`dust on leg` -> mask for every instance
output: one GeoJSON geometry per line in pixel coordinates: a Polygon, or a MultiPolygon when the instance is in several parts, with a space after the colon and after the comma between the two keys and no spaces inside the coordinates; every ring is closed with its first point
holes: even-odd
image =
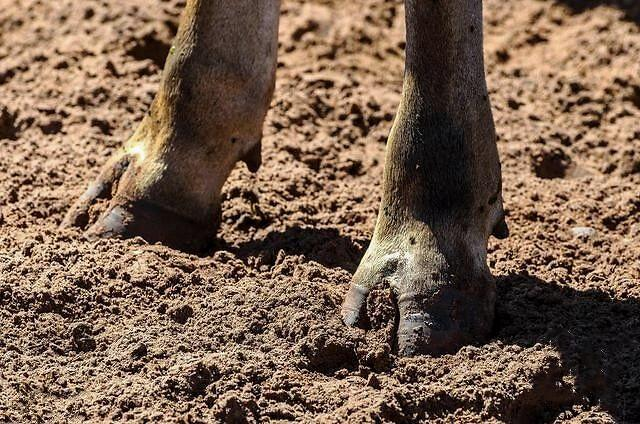
{"type": "Polygon", "coordinates": [[[426,2],[406,0],[407,58],[402,102],[388,143],[383,188],[383,198],[372,242],[355,275],[343,306],[343,320],[349,325],[365,325],[373,311],[367,310],[367,297],[370,291],[383,284],[390,285],[395,295],[399,314],[396,344],[401,355],[451,352],[466,344],[481,342],[489,335],[494,313],[495,285],[486,262],[487,244],[490,234],[505,238],[508,232],[504,219],[501,190],[501,174],[492,115],[487,93],[482,53],[482,0],[454,0],[447,2],[426,2]]]}
{"type": "Polygon", "coordinates": [[[199,251],[212,242],[219,223],[222,186],[237,161],[243,160],[254,173],[260,165],[260,143],[264,118],[274,90],[279,12],[279,0],[270,0],[257,3],[249,0],[217,0],[205,2],[192,0],[187,2],[175,43],[164,70],[161,85],[148,116],[142,121],[134,135],[105,167],[97,179],[69,211],[63,225],[90,226],[89,232],[96,235],[124,237],[141,236],[151,242],[159,241],[184,250],[199,251]],[[89,222],[89,208],[100,198],[110,198],[108,209],[94,223],[89,222]]]}

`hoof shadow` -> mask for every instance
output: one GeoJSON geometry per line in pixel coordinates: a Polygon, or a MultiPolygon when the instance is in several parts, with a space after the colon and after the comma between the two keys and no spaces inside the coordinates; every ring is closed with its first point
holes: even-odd
{"type": "Polygon", "coordinates": [[[507,344],[531,347],[538,343],[554,345],[560,351],[565,372],[575,377],[575,393],[573,397],[601,407],[623,422],[635,422],[640,416],[640,398],[637,391],[640,386],[640,299],[614,299],[607,293],[596,290],[577,291],[571,288],[544,281],[532,276],[519,274],[505,276],[497,278],[498,292],[494,338],[507,344]]]}
{"type": "Polygon", "coordinates": [[[618,8],[625,13],[625,19],[626,19],[640,25],[640,2],[635,1],[615,0],[559,0],[559,2],[566,5],[575,13],[582,13],[588,10],[601,6],[605,6],[618,8]]]}
{"type": "Polygon", "coordinates": [[[339,267],[349,272],[354,273],[366,249],[368,241],[361,244],[348,237],[341,235],[337,229],[331,228],[320,229],[316,228],[309,228],[291,227],[284,231],[273,232],[258,240],[242,243],[236,247],[226,246],[225,248],[244,260],[250,257],[261,257],[265,263],[274,263],[280,250],[291,255],[302,255],[311,260],[331,268],[339,267]]]}

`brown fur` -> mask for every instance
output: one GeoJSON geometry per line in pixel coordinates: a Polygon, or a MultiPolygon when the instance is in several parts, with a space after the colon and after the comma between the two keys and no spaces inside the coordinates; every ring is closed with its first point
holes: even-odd
{"type": "Polygon", "coordinates": [[[488,334],[493,317],[495,289],[486,261],[487,239],[497,226],[504,235],[500,168],[494,127],[485,79],[482,49],[482,0],[462,0],[440,1],[406,0],[407,40],[405,81],[402,102],[388,143],[382,204],[372,242],[353,280],[353,285],[343,307],[343,317],[348,324],[362,322],[367,292],[376,285],[388,280],[400,299],[399,348],[409,355],[417,350],[435,352],[450,351],[464,344],[481,340],[488,334]]]}
{"type": "MultiPolygon", "coordinates": [[[[275,83],[279,0],[234,0],[231,5],[227,0],[192,0],[187,4],[175,42],[166,64],[160,88],[149,114],[118,156],[127,156],[129,165],[117,182],[98,181],[93,184],[116,186],[109,209],[88,231],[94,235],[141,236],[151,241],[161,241],[182,249],[194,251],[200,250],[212,241],[219,223],[221,189],[236,162],[243,159],[254,172],[260,164],[260,143],[263,122],[270,102],[275,83]],[[144,211],[143,217],[133,211],[144,211]]],[[[81,222],[93,200],[90,193],[71,209],[65,220],[65,226],[81,222]]]]}
{"type": "MultiPolygon", "coordinates": [[[[388,281],[397,294],[400,317],[397,341],[402,354],[450,351],[466,343],[482,340],[488,333],[493,317],[495,287],[486,263],[487,240],[490,235],[507,236],[503,216],[500,167],[492,116],[485,79],[482,46],[482,0],[406,0],[407,54],[403,97],[387,149],[383,199],[373,240],[355,276],[343,308],[343,318],[349,326],[366,321],[365,301],[372,287],[388,281]]],[[[236,161],[244,159],[253,171],[260,165],[260,142],[262,125],[274,87],[279,2],[275,0],[190,0],[187,5],[175,45],[164,72],[161,88],[148,116],[120,154],[69,213],[66,224],[83,224],[92,200],[113,190],[110,208],[89,231],[99,235],[142,236],[151,241],[161,241],[183,249],[198,250],[213,238],[218,222],[221,188],[236,161]]]]}

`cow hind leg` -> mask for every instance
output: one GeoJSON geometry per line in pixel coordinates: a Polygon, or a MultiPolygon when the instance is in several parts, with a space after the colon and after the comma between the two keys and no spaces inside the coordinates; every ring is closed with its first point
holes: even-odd
{"type": "Polygon", "coordinates": [[[97,178],[69,211],[62,226],[81,226],[92,235],[126,237],[141,236],[150,242],[159,242],[188,251],[200,251],[213,241],[220,219],[220,195],[223,184],[237,161],[244,160],[253,172],[260,166],[260,144],[263,122],[273,93],[276,67],[279,0],[188,0],[182,17],[179,31],[163,72],[161,86],[149,112],[131,138],[107,163],[97,178]],[[91,206],[100,198],[110,198],[108,208],[94,223],[89,220],[91,206]]]}
{"type": "Polygon", "coordinates": [[[490,332],[494,313],[495,285],[486,263],[487,243],[490,234],[505,238],[507,232],[502,204],[500,167],[495,133],[484,73],[482,37],[482,0],[456,0],[440,1],[406,0],[407,40],[405,77],[402,100],[388,144],[383,184],[383,197],[373,239],[354,277],[342,309],[343,320],[350,325],[366,325],[369,314],[366,298],[371,290],[383,283],[389,284],[396,295],[399,315],[397,337],[398,352],[404,356],[419,353],[439,354],[454,351],[463,345],[481,342],[490,332]]]}

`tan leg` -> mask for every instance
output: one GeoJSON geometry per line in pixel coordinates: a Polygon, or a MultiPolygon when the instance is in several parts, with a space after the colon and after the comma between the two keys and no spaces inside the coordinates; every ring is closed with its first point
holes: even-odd
{"type": "Polygon", "coordinates": [[[463,345],[483,340],[490,332],[494,311],[495,286],[486,262],[488,238],[492,233],[503,238],[507,235],[502,204],[500,163],[497,152],[495,133],[484,73],[482,43],[482,0],[406,0],[407,40],[406,70],[402,102],[388,143],[384,181],[384,194],[372,242],[355,275],[343,307],[343,319],[350,325],[367,323],[366,299],[371,289],[386,280],[397,294],[399,312],[398,345],[401,354],[450,352],[463,345]]]}
{"type": "Polygon", "coordinates": [[[151,242],[159,241],[184,250],[197,251],[212,242],[219,223],[221,188],[236,162],[243,159],[253,172],[260,166],[260,144],[263,122],[273,93],[275,77],[279,12],[279,0],[189,0],[182,18],[179,31],[164,70],[161,86],[148,115],[141,123],[133,136],[106,166],[98,178],[70,210],[63,225],[87,225],[90,205],[99,197],[112,197],[108,209],[89,229],[90,233],[102,236],[130,237],[139,235],[151,242]]]}

